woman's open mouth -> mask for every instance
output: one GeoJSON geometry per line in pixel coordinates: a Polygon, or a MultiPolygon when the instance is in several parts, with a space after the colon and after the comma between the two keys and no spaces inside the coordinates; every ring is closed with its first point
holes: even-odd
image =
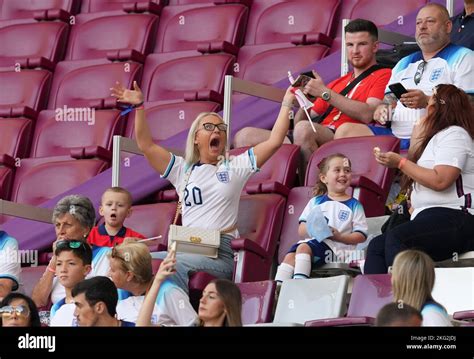
{"type": "Polygon", "coordinates": [[[220,138],[216,137],[214,138],[212,138],[210,142],[210,150],[213,151],[219,151],[220,144],[221,142],[220,138]]]}

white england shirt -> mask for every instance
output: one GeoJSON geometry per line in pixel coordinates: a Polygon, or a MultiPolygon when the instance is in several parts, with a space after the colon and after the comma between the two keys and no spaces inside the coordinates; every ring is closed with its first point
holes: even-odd
{"type": "Polygon", "coordinates": [[[21,268],[20,258],[18,250],[18,244],[15,238],[10,236],[4,231],[0,231],[0,279],[6,278],[10,279],[15,283],[12,289],[17,290],[19,285],[21,268]]]}
{"type": "MultiPolygon", "coordinates": [[[[417,89],[422,91],[430,97],[433,93],[433,88],[439,84],[452,84],[462,89],[469,94],[474,95],[474,52],[470,49],[452,44],[450,44],[440,51],[437,55],[426,62],[419,83],[415,84],[414,78],[419,66],[424,60],[421,51],[416,52],[400,60],[392,70],[392,75],[385,90],[385,94],[392,93],[388,86],[395,83],[401,83],[407,90],[412,89],[417,89]]],[[[415,122],[427,114],[425,109],[412,109],[404,107],[399,100],[393,114],[391,127],[393,134],[399,138],[406,139],[410,139],[415,122]]]]}
{"type": "Polygon", "coordinates": [[[75,303],[66,303],[64,298],[52,305],[50,313],[50,326],[53,327],[61,326],[66,327],[76,327],[78,326],[76,317],[74,315],[75,307],[75,303]]]}
{"type": "MultiPolygon", "coordinates": [[[[220,230],[231,227],[237,223],[237,219],[240,196],[245,184],[252,174],[258,170],[252,147],[249,150],[227,161],[223,161],[215,165],[198,163],[194,165],[182,199],[183,209],[183,226],[220,230]]],[[[167,168],[162,177],[169,180],[177,190],[178,194],[181,196],[186,171],[191,170],[186,167],[184,158],[171,154],[171,158],[167,168]]],[[[238,237],[238,231],[236,230],[231,235],[238,237]]]]}

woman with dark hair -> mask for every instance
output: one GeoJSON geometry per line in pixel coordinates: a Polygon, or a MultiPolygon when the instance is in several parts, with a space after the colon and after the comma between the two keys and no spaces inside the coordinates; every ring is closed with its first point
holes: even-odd
{"type": "Polygon", "coordinates": [[[41,325],[38,310],[35,304],[31,298],[21,293],[11,293],[6,296],[0,304],[0,322],[2,327],[40,327],[41,325]]]}
{"type": "Polygon", "coordinates": [[[474,207],[473,203],[474,191],[474,112],[467,95],[460,89],[453,85],[438,85],[428,103],[427,116],[420,123],[421,129],[416,139],[416,149],[408,159],[392,152],[382,153],[374,151],[376,159],[379,163],[391,168],[399,168],[404,175],[404,189],[411,189],[411,203],[412,207],[411,220],[392,229],[373,239],[369,245],[364,270],[366,274],[385,273],[397,254],[406,249],[417,249],[426,253],[435,261],[441,261],[474,249],[474,207]]]}

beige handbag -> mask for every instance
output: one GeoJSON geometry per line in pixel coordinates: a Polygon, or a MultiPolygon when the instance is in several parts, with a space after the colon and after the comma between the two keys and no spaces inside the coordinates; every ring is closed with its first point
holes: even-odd
{"type": "MultiPolygon", "coordinates": [[[[178,203],[174,220],[169,229],[168,238],[168,251],[170,250],[173,243],[176,242],[176,251],[180,252],[203,255],[213,258],[218,258],[218,250],[220,246],[220,239],[221,233],[226,233],[234,231],[238,226],[234,225],[222,231],[217,230],[180,226],[175,224],[181,211],[182,206],[181,195],[178,203]]],[[[183,192],[187,185],[192,170],[190,170],[185,177],[183,192]]]]}

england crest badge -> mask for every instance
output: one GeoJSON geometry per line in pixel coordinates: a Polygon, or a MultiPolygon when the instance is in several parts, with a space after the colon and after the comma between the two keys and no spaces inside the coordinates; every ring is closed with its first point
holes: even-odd
{"type": "Polygon", "coordinates": [[[216,175],[218,180],[223,183],[228,183],[230,182],[230,178],[229,173],[228,171],[220,171],[222,172],[217,172],[216,175]]]}

